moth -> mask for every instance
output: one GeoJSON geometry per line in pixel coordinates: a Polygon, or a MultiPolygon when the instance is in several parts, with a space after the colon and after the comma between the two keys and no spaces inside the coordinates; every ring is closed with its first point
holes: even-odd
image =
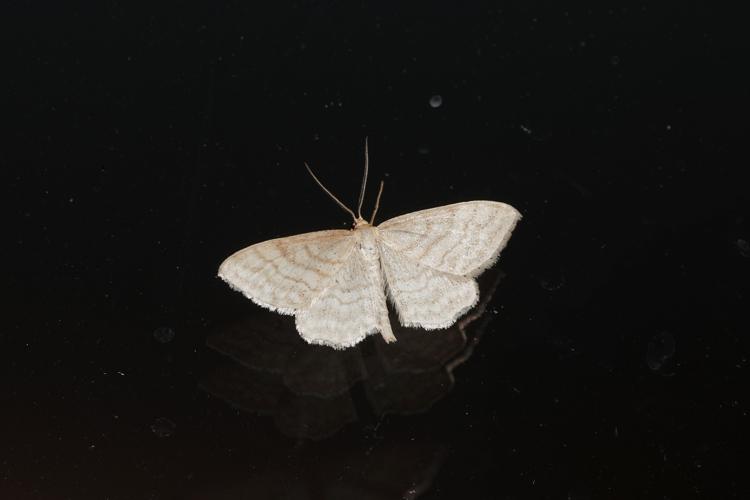
{"type": "Polygon", "coordinates": [[[318,185],[340,206],[352,216],[353,224],[350,230],[327,230],[268,240],[242,249],[228,257],[219,267],[218,276],[255,303],[278,313],[294,316],[297,330],[305,342],[343,349],[356,345],[368,335],[379,333],[387,343],[396,341],[388,315],[387,298],[391,302],[402,325],[430,330],[447,328],[478,302],[479,292],[475,277],[495,263],[522,215],[510,205],[494,201],[469,201],[408,213],[374,225],[383,189],[381,181],[372,215],[367,221],[361,213],[367,182],[369,155],[365,141],[365,165],[356,214],[324,186],[305,162],[307,170],[318,185]]]}

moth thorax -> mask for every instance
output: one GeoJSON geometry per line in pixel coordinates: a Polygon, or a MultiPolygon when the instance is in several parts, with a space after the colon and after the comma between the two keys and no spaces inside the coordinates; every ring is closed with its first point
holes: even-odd
{"type": "Polygon", "coordinates": [[[365,258],[376,258],[378,254],[376,231],[372,226],[360,227],[357,233],[359,241],[359,248],[365,258]]]}

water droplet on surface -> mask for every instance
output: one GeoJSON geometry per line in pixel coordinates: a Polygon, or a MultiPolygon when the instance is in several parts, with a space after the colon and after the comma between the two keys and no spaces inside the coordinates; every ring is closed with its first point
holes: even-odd
{"type": "Polygon", "coordinates": [[[673,358],[676,350],[676,343],[673,335],[668,332],[661,332],[652,338],[648,343],[646,360],[649,368],[653,371],[665,375],[672,375],[673,358]]]}
{"type": "Polygon", "coordinates": [[[736,244],[739,252],[742,256],[747,258],[750,257],[750,243],[744,239],[740,238],[739,240],[738,238],[736,244]]]}
{"type": "Polygon", "coordinates": [[[429,103],[430,107],[435,108],[437,108],[441,106],[443,101],[442,97],[443,96],[435,94],[437,95],[434,95],[430,98],[429,103]]]}
{"type": "Polygon", "coordinates": [[[176,424],[172,421],[166,418],[162,417],[158,417],[151,425],[151,430],[157,437],[162,438],[169,437],[173,435],[176,427],[176,424]]]}
{"type": "Polygon", "coordinates": [[[586,491],[570,491],[567,496],[567,500],[589,500],[592,498],[590,494],[586,491]]]}
{"type": "Polygon", "coordinates": [[[173,340],[175,336],[175,333],[173,329],[168,327],[160,327],[153,331],[153,337],[159,342],[164,344],[169,342],[173,340]]]}
{"type": "Polygon", "coordinates": [[[540,276],[538,280],[540,285],[544,290],[551,291],[556,291],[562,288],[565,284],[565,277],[561,270],[547,275],[540,276]]]}

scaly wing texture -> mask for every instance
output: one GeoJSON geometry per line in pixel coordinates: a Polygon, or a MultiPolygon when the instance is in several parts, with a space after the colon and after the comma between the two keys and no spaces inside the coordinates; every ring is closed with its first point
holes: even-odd
{"type": "Polygon", "coordinates": [[[321,295],[350,255],[354,244],[350,231],[342,230],[329,230],[270,240],[250,246],[235,253],[226,259],[220,266],[218,275],[231,286],[259,305],[284,314],[294,314],[309,307],[315,298],[321,295]]]}
{"type": "Polygon", "coordinates": [[[478,287],[473,278],[451,274],[426,266],[421,262],[415,261],[400,251],[391,247],[387,242],[381,241],[380,248],[381,262],[386,279],[389,296],[397,311],[400,321],[404,326],[419,327],[430,330],[446,328],[453,324],[457,319],[477,303],[479,295],[478,287]]]}
{"type": "Polygon", "coordinates": [[[301,336],[309,343],[325,345],[340,349],[353,346],[370,334],[380,332],[388,342],[395,340],[388,317],[383,279],[379,267],[366,264],[360,252],[355,249],[340,268],[325,292],[314,300],[310,306],[296,315],[296,326],[301,336]]]}
{"type": "Polygon", "coordinates": [[[470,201],[409,213],[386,221],[379,225],[380,237],[383,242],[412,261],[435,270],[460,276],[476,276],[494,263],[505,246],[520,216],[519,212],[511,206],[503,203],[490,201],[470,201]]]}

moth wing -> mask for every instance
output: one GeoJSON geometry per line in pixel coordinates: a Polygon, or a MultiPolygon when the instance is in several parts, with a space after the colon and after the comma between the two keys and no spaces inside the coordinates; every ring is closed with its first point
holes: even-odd
{"type": "Polygon", "coordinates": [[[353,346],[370,334],[381,332],[387,342],[395,341],[388,316],[383,278],[379,268],[366,265],[361,252],[355,249],[340,267],[323,294],[315,298],[309,307],[296,314],[296,324],[299,334],[309,343],[325,345],[340,349],[353,346]]]}
{"type": "Polygon", "coordinates": [[[388,294],[398,314],[400,322],[405,326],[425,328],[429,330],[447,328],[477,303],[479,296],[478,286],[473,278],[452,274],[427,266],[392,247],[386,242],[381,241],[380,248],[381,263],[386,279],[388,294]]]}
{"type": "Polygon", "coordinates": [[[352,250],[354,241],[349,230],[328,230],[269,240],[240,250],[224,260],[218,271],[218,275],[231,286],[259,305],[284,314],[294,314],[309,307],[315,298],[321,295],[345,262],[352,250]]]}
{"type": "Polygon", "coordinates": [[[460,276],[476,276],[495,262],[508,240],[521,215],[516,209],[505,203],[490,201],[469,201],[410,213],[387,220],[378,226],[382,242],[415,263],[442,272],[460,276]]]}

